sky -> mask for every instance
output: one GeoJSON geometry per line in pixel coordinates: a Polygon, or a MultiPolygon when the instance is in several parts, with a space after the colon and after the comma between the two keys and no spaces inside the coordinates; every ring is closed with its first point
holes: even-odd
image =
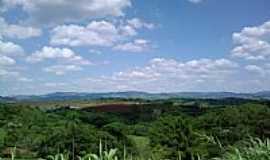
{"type": "Polygon", "coordinates": [[[32,94],[39,95],[54,92],[83,92],[138,91],[155,92],[212,91],[253,92],[270,90],[270,0],[264,0],[148,0],[32,0],[0,0],[0,95],[4,96],[11,95],[28,95],[32,94]]]}

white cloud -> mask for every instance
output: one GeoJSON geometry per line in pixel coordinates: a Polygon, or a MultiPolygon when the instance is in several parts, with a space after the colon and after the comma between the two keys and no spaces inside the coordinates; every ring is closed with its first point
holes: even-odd
{"type": "Polygon", "coordinates": [[[52,82],[48,82],[44,84],[44,86],[49,87],[54,87],[52,88],[59,87],[65,87],[69,85],[70,85],[70,84],[62,82],[56,82],[58,83],[52,82]]]}
{"type": "Polygon", "coordinates": [[[11,56],[19,56],[24,54],[24,49],[20,46],[12,42],[5,42],[0,40],[0,55],[11,56]]]}
{"type": "Polygon", "coordinates": [[[188,0],[189,2],[197,4],[203,2],[203,0],[188,0]]]}
{"type": "Polygon", "coordinates": [[[38,62],[48,59],[54,59],[59,60],[64,63],[68,63],[80,65],[87,65],[91,64],[90,61],[87,60],[83,58],[75,53],[70,49],[66,48],[56,48],[45,46],[40,50],[35,52],[27,58],[27,61],[35,63],[38,62]]]}
{"type": "Polygon", "coordinates": [[[37,37],[41,35],[42,33],[42,31],[40,29],[32,27],[25,26],[14,24],[8,24],[4,19],[0,17],[0,38],[3,37],[13,38],[24,39],[32,37],[37,37]]]}
{"type": "Polygon", "coordinates": [[[133,19],[129,19],[123,22],[122,23],[119,27],[119,30],[122,35],[127,36],[134,36],[138,35],[138,30],[141,29],[145,28],[146,29],[150,30],[156,27],[155,26],[153,23],[149,23],[142,20],[138,18],[131,18],[133,19]]]}
{"type": "Polygon", "coordinates": [[[178,78],[183,80],[187,78],[201,78],[205,79],[210,78],[218,78],[226,74],[231,73],[232,69],[237,67],[237,64],[229,60],[225,59],[216,59],[218,60],[205,59],[193,60],[185,62],[179,62],[175,60],[171,59],[155,58],[156,59],[152,59],[146,67],[139,69],[140,72],[145,72],[145,70],[148,76],[152,74],[153,76],[151,77],[156,77],[156,75],[162,76],[164,78],[169,77],[167,78],[173,77],[173,79],[178,79],[178,78]]]}
{"type": "Polygon", "coordinates": [[[0,54],[0,67],[3,66],[8,66],[16,64],[16,61],[15,60],[11,58],[6,56],[1,56],[0,54]]]}
{"type": "Polygon", "coordinates": [[[216,89],[223,90],[222,86],[223,87],[231,87],[230,84],[226,85],[237,71],[238,67],[236,63],[226,59],[202,59],[194,60],[183,62],[172,59],[156,58],[150,60],[148,64],[142,67],[136,67],[132,69],[116,73],[111,76],[105,76],[97,78],[88,78],[86,82],[81,82],[80,85],[88,84],[91,82],[95,83],[94,89],[101,90],[139,90],[155,92],[185,91],[189,90],[202,89],[209,89],[207,90],[216,89]]]}
{"type": "Polygon", "coordinates": [[[248,65],[244,68],[247,70],[253,72],[264,73],[264,70],[260,67],[256,65],[248,65]]]}
{"type": "Polygon", "coordinates": [[[119,31],[120,29],[120,33],[124,36],[136,36],[138,34],[136,29],[129,25],[122,25],[124,26],[120,26],[119,31]]]}
{"type": "Polygon", "coordinates": [[[264,76],[269,76],[270,74],[270,66],[267,64],[261,64],[259,65],[249,65],[245,66],[245,69],[250,72],[252,73],[256,73],[260,75],[261,76],[266,77],[264,76]]]}
{"type": "Polygon", "coordinates": [[[145,28],[149,29],[153,29],[155,26],[153,23],[149,23],[145,22],[142,20],[138,18],[135,18],[127,20],[127,22],[129,25],[130,26],[136,29],[145,28]]]}
{"type": "Polygon", "coordinates": [[[141,70],[131,70],[127,72],[120,72],[114,75],[114,79],[117,80],[143,80],[141,79],[148,80],[154,80],[158,78],[158,77],[162,75],[161,74],[156,72],[155,73],[150,71],[151,70],[147,69],[143,71],[141,70]]]}
{"type": "MultiPolygon", "coordinates": [[[[53,45],[57,45],[80,46],[94,46],[111,47],[123,42],[128,43],[125,41],[130,41],[130,39],[137,35],[139,29],[144,28],[149,29],[153,27],[153,24],[143,22],[143,21],[137,18],[133,18],[135,19],[128,20],[119,24],[117,24],[107,21],[93,21],[89,23],[89,24],[85,26],[81,25],[73,25],[75,24],[67,25],[63,25],[55,27],[52,32],[52,36],[49,42],[53,45]]],[[[134,43],[141,43],[137,45],[142,45],[143,41],[138,40],[134,43]]],[[[137,44],[127,44],[130,45],[135,45],[137,44]]],[[[134,42],[129,42],[132,43],[134,42]]]]}
{"type": "Polygon", "coordinates": [[[27,56],[27,61],[34,63],[40,62],[46,60],[54,60],[56,64],[48,67],[43,68],[43,71],[50,73],[53,73],[57,75],[63,75],[67,73],[67,72],[80,71],[84,68],[81,66],[93,64],[91,62],[85,59],[78,55],[72,50],[68,48],[55,48],[46,46],[41,49],[42,50],[37,51],[28,57],[27,56]]]}
{"type": "Polygon", "coordinates": [[[24,51],[22,47],[12,42],[5,42],[0,40],[0,76],[1,78],[5,78],[16,77],[16,79],[19,78],[20,73],[17,71],[19,67],[17,66],[16,59],[24,54],[24,51]]]}
{"type": "Polygon", "coordinates": [[[0,77],[3,78],[12,77],[16,77],[20,74],[18,72],[12,71],[8,71],[10,70],[0,68],[0,77]]]}
{"type": "Polygon", "coordinates": [[[86,46],[88,45],[93,46],[91,45],[100,46],[110,46],[114,43],[120,39],[120,37],[119,33],[117,29],[112,23],[105,21],[93,21],[86,26],[74,25],[67,25],[59,26],[53,29],[50,43],[54,45],[59,45],[80,46],[86,46]]]}
{"type": "Polygon", "coordinates": [[[232,55],[236,57],[238,57],[250,60],[262,60],[270,58],[270,21],[269,21],[259,26],[249,27],[245,27],[241,32],[233,34],[233,40],[236,45],[233,49],[232,51],[232,55]]]}
{"type": "Polygon", "coordinates": [[[2,77],[8,74],[8,72],[7,71],[0,68],[0,77],[2,77]]]}
{"type": "Polygon", "coordinates": [[[102,54],[102,51],[94,49],[90,49],[89,52],[94,54],[98,54],[98,55],[102,54]]]}
{"type": "Polygon", "coordinates": [[[21,77],[17,79],[19,80],[17,81],[24,82],[33,82],[33,79],[25,77],[21,77]]]}
{"type": "Polygon", "coordinates": [[[135,67],[128,70],[124,70],[120,72],[116,72],[112,75],[104,76],[92,77],[76,79],[74,80],[73,89],[83,92],[96,91],[100,92],[115,91],[123,91],[132,90],[156,92],[166,92],[189,91],[198,91],[198,89],[206,91],[211,91],[216,90],[222,91],[227,90],[225,91],[236,89],[235,86],[237,81],[232,81],[235,76],[239,74],[238,70],[239,68],[238,64],[229,60],[225,59],[202,59],[194,60],[183,62],[172,59],[154,58],[145,65],[141,67],[135,67]]]}
{"type": "Polygon", "coordinates": [[[121,44],[116,45],[116,46],[112,48],[115,50],[117,50],[127,52],[137,52],[135,53],[147,51],[150,49],[151,49],[150,42],[146,40],[142,39],[137,39],[132,42],[129,42],[121,44]]]}
{"type": "Polygon", "coordinates": [[[55,65],[53,66],[52,66],[44,68],[44,71],[47,72],[53,73],[57,75],[63,75],[67,73],[67,72],[80,71],[83,69],[79,66],[75,65],[55,65]]]}
{"type": "Polygon", "coordinates": [[[3,4],[6,10],[12,7],[18,6],[22,8],[22,10],[28,13],[30,17],[28,20],[32,23],[47,25],[47,24],[52,25],[68,22],[76,22],[87,19],[99,18],[103,18],[109,16],[124,16],[123,10],[126,8],[131,6],[130,0],[3,0],[3,4]]]}
{"type": "Polygon", "coordinates": [[[0,40],[0,77],[4,77],[17,76],[19,73],[16,71],[14,71],[14,67],[16,66],[16,60],[14,59],[15,57],[23,55],[24,51],[20,46],[14,43],[10,42],[5,42],[0,40]]]}

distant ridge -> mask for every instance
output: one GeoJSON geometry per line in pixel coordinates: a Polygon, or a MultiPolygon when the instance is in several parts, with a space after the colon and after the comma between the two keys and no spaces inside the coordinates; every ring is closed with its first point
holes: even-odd
{"type": "Polygon", "coordinates": [[[145,92],[131,91],[127,91],[125,92],[113,92],[97,93],[75,92],[59,92],[51,93],[43,95],[23,95],[7,97],[0,97],[0,101],[37,101],[60,100],[69,100],[71,99],[76,100],[85,99],[90,100],[104,98],[132,98],[153,99],[157,99],[180,98],[204,98],[215,99],[232,98],[255,99],[266,99],[270,100],[270,91],[264,91],[253,93],[246,93],[224,92],[186,92],[164,93],[151,93],[145,92]]]}

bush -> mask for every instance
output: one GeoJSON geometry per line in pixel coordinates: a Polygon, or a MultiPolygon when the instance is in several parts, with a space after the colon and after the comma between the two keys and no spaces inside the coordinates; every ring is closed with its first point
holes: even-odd
{"type": "Polygon", "coordinates": [[[264,141],[263,141],[259,139],[252,139],[242,148],[237,148],[235,147],[231,149],[233,150],[227,153],[221,158],[216,158],[213,160],[270,160],[270,140],[268,139],[264,141]]]}

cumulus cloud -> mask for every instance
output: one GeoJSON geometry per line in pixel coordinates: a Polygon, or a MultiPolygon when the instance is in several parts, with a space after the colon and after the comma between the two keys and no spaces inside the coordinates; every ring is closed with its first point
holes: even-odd
{"type": "MultiPolygon", "coordinates": [[[[93,46],[112,47],[124,42],[126,43],[119,46],[115,48],[123,48],[123,45],[125,45],[124,49],[125,48],[130,47],[135,47],[136,45],[137,51],[142,49],[146,42],[145,40],[135,40],[135,42],[125,42],[128,41],[138,34],[138,30],[142,28],[148,29],[153,28],[154,24],[147,23],[137,18],[133,18],[135,19],[128,20],[122,23],[118,24],[113,23],[108,21],[93,21],[89,23],[89,24],[85,26],[81,25],[73,25],[75,24],[67,25],[63,25],[55,27],[52,32],[52,36],[50,42],[53,45],[66,45],[74,47],[83,46],[93,46]]],[[[147,44],[149,43],[147,40],[147,44]]]]}
{"type": "Polygon", "coordinates": [[[201,79],[214,78],[219,78],[223,75],[225,75],[231,73],[232,69],[237,67],[237,64],[229,60],[225,59],[219,59],[215,60],[209,59],[205,59],[193,60],[185,62],[181,62],[171,59],[155,58],[150,61],[148,65],[142,68],[132,70],[126,73],[122,73],[118,75],[121,79],[122,75],[126,75],[123,77],[127,77],[136,78],[136,77],[141,78],[145,76],[143,76],[144,74],[147,79],[148,77],[155,78],[169,78],[185,80],[185,79],[194,78],[198,79],[203,78],[201,79]]]}
{"type": "Polygon", "coordinates": [[[10,70],[0,68],[0,77],[3,78],[12,77],[16,77],[20,74],[18,72],[14,71],[8,71],[10,70]]]}
{"type": "Polygon", "coordinates": [[[8,24],[5,20],[5,19],[0,17],[0,38],[3,37],[13,38],[24,39],[33,37],[37,37],[41,35],[42,34],[42,30],[37,28],[26,26],[19,25],[15,24],[8,24]]]}
{"type": "Polygon", "coordinates": [[[254,72],[263,73],[264,71],[262,68],[256,65],[247,65],[245,68],[246,70],[254,72]]]}
{"type": "Polygon", "coordinates": [[[120,90],[140,90],[156,92],[190,90],[200,87],[201,89],[208,88],[210,91],[212,87],[221,89],[221,87],[230,79],[237,69],[239,67],[238,64],[227,59],[202,59],[194,60],[183,62],[172,59],[155,58],[147,62],[149,63],[142,67],[137,67],[124,71],[115,73],[111,76],[105,76],[97,78],[88,78],[86,82],[80,82],[81,86],[90,82],[95,83],[95,89],[120,90]]]}
{"type": "Polygon", "coordinates": [[[119,29],[120,32],[122,36],[128,36],[126,37],[131,36],[136,36],[138,33],[135,27],[134,29],[132,26],[128,25],[122,25],[124,26],[120,26],[119,29]]]}
{"type": "Polygon", "coordinates": [[[40,50],[35,52],[27,58],[27,61],[34,63],[46,60],[46,59],[50,59],[54,60],[55,59],[61,61],[65,63],[69,63],[81,65],[86,65],[91,64],[90,61],[87,60],[76,54],[73,50],[66,48],[56,48],[45,46],[40,50]]]}
{"type": "Polygon", "coordinates": [[[45,60],[52,60],[56,61],[56,65],[51,66],[43,68],[43,71],[50,73],[53,73],[57,75],[63,75],[69,72],[75,71],[79,71],[83,69],[82,66],[92,64],[89,60],[85,59],[77,54],[72,50],[68,48],[56,48],[45,46],[40,50],[35,52],[26,59],[29,62],[34,63],[41,62],[45,60]]]}
{"type": "Polygon", "coordinates": [[[67,22],[76,22],[87,19],[99,18],[103,18],[109,16],[123,16],[124,14],[123,10],[131,6],[130,0],[2,0],[3,6],[2,10],[7,10],[13,7],[21,7],[24,12],[28,13],[29,17],[28,21],[32,23],[44,25],[52,25],[59,24],[67,22]]]}
{"type": "Polygon", "coordinates": [[[24,54],[24,49],[20,46],[12,42],[5,42],[0,40],[0,55],[11,56],[19,56],[24,54]]]}
{"type": "Polygon", "coordinates": [[[19,76],[19,72],[15,70],[16,64],[16,60],[10,57],[5,56],[1,55],[0,56],[0,81],[1,79],[2,78],[17,77],[19,76]]]}
{"type": "Polygon", "coordinates": [[[199,88],[204,91],[223,90],[221,91],[235,89],[235,81],[231,81],[235,74],[238,74],[239,65],[238,64],[227,59],[199,59],[187,61],[180,61],[173,59],[155,58],[150,60],[146,65],[140,67],[136,67],[126,70],[120,72],[116,72],[111,75],[90,77],[85,78],[75,79],[74,80],[72,85],[74,90],[87,92],[92,91],[106,92],[109,91],[123,91],[132,90],[156,92],[166,92],[189,91],[195,91],[199,88]],[[232,83],[227,83],[230,81],[232,83]]]}
{"type": "Polygon", "coordinates": [[[3,66],[8,66],[13,65],[17,62],[15,60],[9,57],[3,56],[0,55],[0,67],[3,66]]]}
{"type": "Polygon", "coordinates": [[[241,32],[234,33],[233,36],[233,40],[236,46],[234,47],[232,51],[231,51],[233,56],[242,58],[250,60],[262,60],[270,58],[270,21],[269,21],[259,26],[249,27],[247,27],[243,28],[241,32]]]}
{"type": "Polygon", "coordinates": [[[261,64],[259,65],[249,65],[245,66],[245,69],[250,72],[252,73],[256,73],[260,75],[261,76],[266,77],[264,76],[269,76],[270,74],[270,65],[268,64],[261,64]]]}
{"type": "Polygon", "coordinates": [[[150,42],[146,40],[142,39],[137,39],[132,42],[129,42],[121,44],[116,45],[116,46],[112,48],[115,50],[117,50],[127,52],[137,52],[135,53],[146,51],[150,49],[151,47],[150,42]]]}
{"type": "Polygon", "coordinates": [[[50,66],[43,69],[46,72],[55,73],[53,74],[59,75],[63,75],[67,73],[67,72],[80,71],[83,69],[79,66],[75,65],[53,65],[55,66],[50,66]]]}
{"type": "Polygon", "coordinates": [[[138,18],[135,18],[127,20],[127,22],[129,25],[130,26],[137,29],[143,28],[152,29],[156,26],[152,23],[145,22],[138,18]]]}
{"type": "Polygon", "coordinates": [[[19,56],[23,55],[24,51],[22,47],[12,42],[5,42],[0,40],[0,77],[6,77],[18,75],[18,72],[17,72],[12,69],[16,66],[16,62],[15,58],[19,56]]]}
{"type": "Polygon", "coordinates": [[[86,46],[88,45],[93,46],[91,45],[100,46],[110,46],[114,43],[120,39],[119,31],[118,30],[112,23],[105,21],[93,21],[86,26],[74,25],[67,25],[59,26],[53,29],[50,43],[54,45],[58,45],[79,46],[86,46]]]}
{"type": "Polygon", "coordinates": [[[140,29],[144,29],[142,28],[150,30],[156,27],[155,26],[153,23],[149,23],[142,20],[138,18],[133,18],[131,19],[127,19],[126,21],[122,22],[123,23],[119,26],[119,30],[122,35],[127,36],[134,36],[138,35],[138,30],[140,29]]]}

